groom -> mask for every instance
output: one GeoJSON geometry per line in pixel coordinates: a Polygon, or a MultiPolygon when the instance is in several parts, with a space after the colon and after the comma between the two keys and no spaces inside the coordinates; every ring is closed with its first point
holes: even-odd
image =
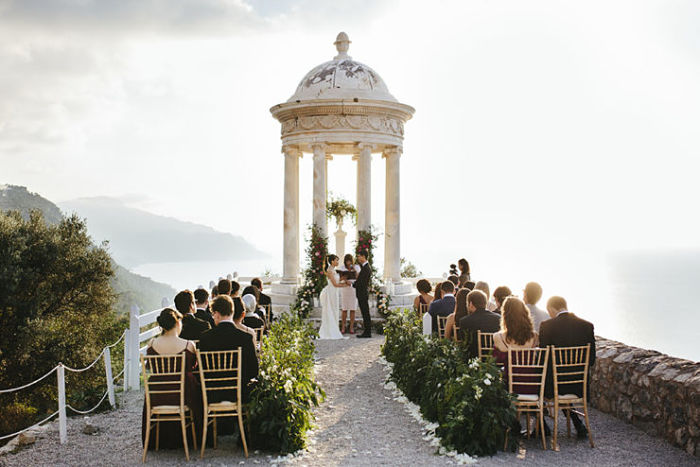
{"type": "Polygon", "coordinates": [[[369,292],[368,290],[370,281],[371,269],[367,258],[367,254],[364,250],[357,253],[357,261],[361,266],[361,270],[356,280],[353,284],[356,290],[356,295],[362,315],[364,332],[356,336],[359,338],[371,338],[371,320],[368,300],[369,298],[369,292]]]}

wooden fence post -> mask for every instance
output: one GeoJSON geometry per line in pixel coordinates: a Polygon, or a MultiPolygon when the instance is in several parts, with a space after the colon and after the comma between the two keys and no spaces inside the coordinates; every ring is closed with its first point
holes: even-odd
{"type": "Polygon", "coordinates": [[[58,390],[58,409],[59,427],[60,443],[63,444],[67,442],[67,431],[66,408],[65,381],[65,372],[63,364],[59,362],[57,370],[58,390]]]}
{"type": "Polygon", "coordinates": [[[108,396],[109,402],[112,408],[115,408],[115,395],[113,381],[111,362],[111,356],[110,347],[105,347],[104,356],[104,360],[106,375],[108,396]]]}

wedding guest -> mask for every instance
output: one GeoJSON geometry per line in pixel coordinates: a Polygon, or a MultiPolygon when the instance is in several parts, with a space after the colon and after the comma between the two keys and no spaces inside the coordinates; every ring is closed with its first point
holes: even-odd
{"type": "Polygon", "coordinates": [[[192,292],[188,290],[180,291],[175,297],[174,300],[175,307],[182,316],[182,329],[179,336],[183,339],[192,340],[199,340],[202,333],[210,329],[210,325],[207,321],[197,318],[194,314],[196,310],[194,297],[192,292]]]}
{"type": "Polygon", "coordinates": [[[523,291],[523,299],[531,313],[533,320],[535,331],[539,332],[540,326],[542,322],[549,319],[550,317],[547,312],[537,307],[536,304],[540,299],[542,295],[542,288],[537,282],[528,282],[523,291]]]}
{"type": "Polygon", "coordinates": [[[493,297],[496,307],[494,313],[501,314],[501,309],[504,302],[507,297],[512,295],[511,290],[506,286],[499,286],[494,290],[493,297]]]}
{"type": "Polygon", "coordinates": [[[271,297],[263,292],[263,284],[262,280],[258,278],[251,279],[251,285],[257,287],[259,291],[259,305],[265,309],[268,314],[268,318],[270,323],[274,320],[274,315],[272,311],[271,302],[271,297]]]}
{"type": "Polygon", "coordinates": [[[213,327],[215,324],[213,318],[209,309],[209,294],[205,288],[199,288],[194,291],[194,295],[196,308],[195,317],[201,320],[209,323],[210,327],[213,327]]]}
{"type": "Polygon", "coordinates": [[[215,284],[212,288],[211,291],[211,300],[213,303],[213,301],[218,295],[218,285],[215,284]]]}
{"type": "MultiPolygon", "coordinates": [[[[358,302],[355,289],[352,287],[345,287],[340,289],[341,325],[341,333],[346,334],[346,320],[349,313],[349,334],[354,334],[355,322],[355,314],[358,307],[358,302]]],[[[357,278],[361,270],[360,266],[354,263],[353,255],[347,253],[344,257],[342,267],[338,268],[341,278],[351,283],[357,278]]]]}
{"type": "Polygon", "coordinates": [[[487,310],[494,311],[496,307],[495,303],[491,300],[490,293],[490,289],[488,283],[484,281],[478,281],[472,290],[480,290],[486,294],[487,298],[487,310]]]}
{"type": "MultiPolygon", "coordinates": [[[[146,351],[146,355],[178,355],[185,354],[185,404],[191,409],[198,438],[198,441],[201,434],[203,405],[198,378],[194,371],[196,364],[196,352],[194,343],[179,336],[182,329],[182,315],[177,311],[170,308],[164,308],[156,320],[161,329],[161,334],[150,341],[146,351]]],[[[161,423],[159,429],[159,448],[177,448],[182,447],[182,436],[181,425],[174,423],[161,423]]],[[[175,394],[151,394],[151,405],[179,405],[181,399],[175,394]]],[[[146,402],[144,399],[142,418],[142,445],[145,441],[145,437],[147,421],[146,402]]],[[[152,430],[149,440],[149,449],[155,449],[156,436],[152,430]]],[[[191,431],[187,429],[188,443],[192,443],[191,431]]]]}
{"type": "MultiPolygon", "coordinates": [[[[596,358],[595,336],[593,324],[580,318],[568,311],[567,303],[565,299],[559,296],[552,296],[547,303],[547,308],[550,319],[542,322],[539,335],[539,342],[541,347],[551,346],[558,347],[568,347],[590,345],[590,352],[589,356],[590,368],[594,365],[596,358]]],[[[563,384],[559,381],[560,393],[567,394],[574,394],[582,398],[583,392],[583,387],[582,383],[563,384]]],[[[587,429],[575,412],[571,410],[570,415],[576,429],[578,439],[588,437],[587,429]]],[[[545,397],[552,398],[554,393],[553,386],[553,374],[551,366],[552,359],[550,357],[550,368],[547,373],[545,392],[545,397]]],[[[576,371],[576,367],[569,367],[568,371],[576,371]]]]}
{"type": "Polygon", "coordinates": [[[245,313],[242,319],[242,324],[251,329],[261,328],[265,326],[264,322],[257,314],[257,304],[256,297],[252,294],[246,294],[241,297],[234,298],[234,307],[236,304],[236,300],[240,300],[245,308],[245,313]]]}
{"type": "Polygon", "coordinates": [[[454,313],[448,316],[445,333],[446,338],[451,340],[454,339],[454,332],[458,322],[464,317],[468,315],[467,304],[467,297],[470,291],[468,288],[463,288],[456,292],[456,304],[454,313]]]}
{"type": "Polygon", "coordinates": [[[220,279],[217,285],[217,289],[218,295],[229,295],[231,294],[232,286],[231,281],[227,279],[220,279]]]}
{"type": "Polygon", "coordinates": [[[486,309],[487,298],[485,294],[479,290],[472,290],[467,296],[467,307],[469,315],[461,319],[459,323],[461,339],[464,340],[468,339],[469,353],[472,357],[478,356],[477,331],[493,333],[497,332],[500,327],[500,316],[486,309]]]}
{"type": "Polygon", "coordinates": [[[431,315],[431,331],[434,335],[438,333],[438,316],[446,317],[454,312],[456,300],[454,295],[455,287],[453,283],[448,280],[441,284],[442,297],[433,301],[430,305],[428,313],[431,315]]]}
{"type": "MultiPolygon", "coordinates": [[[[200,341],[200,351],[216,351],[242,349],[242,397],[245,402],[250,400],[250,381],[257,377],[259,368],[255,350],[254,338],[250,334],[236,327],[234,319],[241,320],[245,313],[242,304],[237,306],[234,315],[234,303],[230,296],[222,294],[213,301],[211,308],[216,325],[214,328],[202,334],[200,341]]],[[[207,395],[210,403],[227,400],[236,401],[236,393],[232,391],[214,391],[207,395]]]]}
{"type": "Polygon", "coordinates": [[[420,305],[430,305],[434,298],[430,294],[432,288],[429,281],[425,279],[421,279],[416,282],[416,288],[419,294],[414,300],[414,308],[420,316],[420,305]]]}
{"type": "Polygon", "coordinates": [[[443,293],[442,291],[442,287],[441,287],[443,282],[439,282],[435,285],[433,301],[437,300],[442,298],[443,293]]]}
{"type": "Polygon", "coordinates": [[[253,313],[260,319],[264,322],[265,312],[264,308],[260,307],[259,300],[260,293],[257,287],[252,285],[244,288],[242,294],[243,295],[253,295],[255,299],[256,303],[255,309],[247,313],[249,315],[253,313]]]}
{"type": "MultiPolygon", "coordinates": [[[[504,302],[501,316],[500,329],[494,336],[494,346],[493,355],[497,363],[504,364],[503,379],[507,385],[508,377],[508,351],[533,348],[537,347],[538,337],[535,331],[530,313],[524,302],[516,297],[507,297],[504,302]]],[[[513,392],[519,394],[538,394],[537,386],[528,385],[513,385],[513,392]]],[[[531,382],[529,379],[522,382],[531,382]]]]}
{"type": "Polygon", "coordinates": [[[459,271],[460,271],[458,283],[458,287],[461,288],[465,286],[466,282],[471,280],[470,273],[470,268],[469,264],[467,260],[462,257],[458,262],[459,271]]]}

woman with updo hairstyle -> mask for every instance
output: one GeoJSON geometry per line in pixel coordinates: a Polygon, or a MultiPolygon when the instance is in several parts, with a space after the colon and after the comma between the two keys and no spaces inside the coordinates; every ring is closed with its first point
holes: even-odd
{"type": "Polygon", "coordinates": [[[432,302],[434,298],[430,293],[432,290],[432,288],[429,281],[425,279],[421,279],[416,282],[416,288],[419,294],[414,300],[414,308],[418,316],[420,317],[421,311],[421,305],[425,305],[429,306],[432,302]]]}
{"type": "MultiPolygon", "coordinates": [[[[185,353],[185,403],[191,410],[197,435],[199,441],[201,437],[203,403],[199,384],[194,372],[196,364],[195,343],[178,337],[182,327],[182,315],[177,311],[171,308],[164,308],[157,318],[157,322],[161,329],[161,334],[149,342],[146,354],[177,357],[185,353]]],[[[163,423],[159,428],[159,448],[182,448],[182,434],[180,425],[175,423],[163,423]]],[[[180,401],[179,396],[175,394],[151,394],[151,405],[179,405],[180,401]]],[[[146,401],[144,400],[142,419],[142,444],[145,440],[147,418],[146,409],[146,401]]],[[[156,436],[150,436],[148,450],[155,449],[156,436]]],[[[187,429],[188,443],[192,443],[191,431],[187,429]]]]}
{"type": "Polygon", "coordinates": [[[445,331],[445,337],[453,341],[454,337],[455,328],[462,318],[467,316],[469,314],[467,308],[467,296],[471,290],[467,288],[461,288],[456,294],[455,311],[447,317],[445,331]]]}
{"type": "Polygon", "coordinates": [[[499,286],[494,290],[493,297],[496,307],[496,308],[493,312],[501,315],[501,309],[506,298],[512,295],[511,289],[506,286],[499,286]]]}
{"type": "MultiPolygon", "coordinates": [[[[507,381],[508,375],[508,351],[513,350],[528,349],[537,347],[538,343],[538,335],[535,331],[530,312],[523,300],[517,297],[509,296],[503,302],[501,318],[501,330],[494,334],[494,346],[493,355],[497,363],[504,365],[504,381],[507,381]]],[[[533,394],[537,393],[537,387],[526,385],[514,385],[513,389],[516,393],[523,394],[533,394]]]]}

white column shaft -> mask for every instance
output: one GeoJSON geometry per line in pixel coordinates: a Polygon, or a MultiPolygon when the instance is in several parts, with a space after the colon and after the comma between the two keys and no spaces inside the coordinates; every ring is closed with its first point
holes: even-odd
{"type": "Polygon", "coordinates": [[[285,162],[284,199],[283,227],[284,231],[283,258],[283,283],[296,284],[298,279],[299,271],[299,159],[300,153],[295,149],[284,148],[285,162]]]}
{"type": "Polygon", "coordinates": [[[385,261],[384,266],[385,277],[395,282],[401,282],[400,271],[400,158],[401,152],[400,148],[391,148],[385,152],[384,156],[386,159],[386,187],[385,210],[385,261]]]}
{"type": "Polygon", "coordinates": [[[371,225],[371,155],[372,145],[363,145],[358,156],[357,175],[357,226],[358,230],[368,230],[371,225]]]}
{"type": "Polygon", "coordinates": [[[322,235],[327,237],[326,199],[327,195],[327,173],[326,150],[326,146],[322,144],[313,145],[313,214],[312,218],[315,225],[319,227],[322,235]]]}

